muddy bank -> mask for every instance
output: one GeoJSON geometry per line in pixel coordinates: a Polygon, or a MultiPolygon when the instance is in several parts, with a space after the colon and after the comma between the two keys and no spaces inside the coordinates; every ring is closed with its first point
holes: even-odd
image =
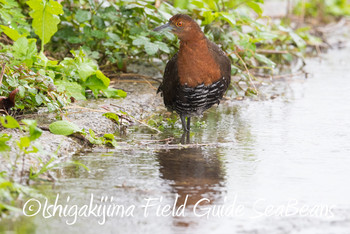
{"type": "MultiPolygon", "coordinates": [[[[112,81],[114,87],[126,91],[128,95],[126,98],[118,99],[93,99],[76,102],[71,105],[66,107],[61,114],[52,113],[48,113],[43,109],[36,114],[17,116],[17,119],[36,119],[39,127],[43,129],[42,137],[35,141],[35,146],[42,148],[42,152],[38,154],[30,154],[25,161],[24,170],[27,174],[31,166],[35,168],[39,166],[40,162],[35,156],[39,156],[44,162],[49,160],[52,157],[64,157],[68,158],[80,151],[89,151],[94,149],[76,136],[67,136],[54,135],[48,131],[49,124],[56,121],[58,117],[76,124],[79,128],[87,130],[92,129],[98,136],[107,133],[119,134],[121,126],[119,126],[111,120],[101,115],[107,112],[116,112],[123,111],[129,114],[131,117],[121,121],[124,134],[128,134],[128,127],[135,125],[142,125],[141,122],[155,112],[162,112],[166,111],[162,104],[162,100],[160,96],[155,94],[158,86],[158,82],[141,80],[136,77],[130,77],[112,81]]],[[[16,146],[16,142],[22,134],[18,130],[8,129],[3,129],[2,132],[13,136],[9,144],[12,149],[8,154],[9,160],[4,157],[0,157],[0,171],[11,171],[11,165],[8,160],[12,161],[13,166],[16,157],[19,153],[16,146]]],[[[17,160],[17,167],[22,168],[22,160],[17,160]]]]}

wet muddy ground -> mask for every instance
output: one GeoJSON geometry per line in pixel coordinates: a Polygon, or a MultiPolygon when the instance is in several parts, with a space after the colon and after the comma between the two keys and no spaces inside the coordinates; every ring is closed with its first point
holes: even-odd
{"type": "MultiPolygon", "coordinates": [[[[51,203],[67,207],[61,216],[50,217],[50,208],[45,210],[44,198],[40,199],[41,209],[33,208],[32,212],[40,211],[35,215],[1,223],[2,230],[16,230],[23,233],[78,233],[216,233],[283,234],[287,233],[320,234],[348,234],[350,229],[350,189],[348,181],[350,177],[350,75],[348,65],[350,58],[350,44],[344,50],[332,50],[318,58],[308,59],[305,69],[310,78],[300,77],[276,81],[261,90],[277,98],[258,101],[247,99],[242,101],[228,100],[204,114],[205,126],[194,128],[189,147],[178,146],[181,135],[170,131],[157,135],[146,127],[130,127],[130,133],[120,138],[120,147],[114,150],[98,149],[93,152],[80,152],[73,158],[89,167],[90,173],[78,166],[65,167],[57,171],[58,182],[37,185],[51,203]],[[98,208],[87,216],[82,210],[80,214],[74,212],[74,205],[76,209],[86,206],[98,208]],[[172,139],[170,143],[162,139],[172,139]]],[[[150,110],[149,105],[161,106],[161,99],[145,95],[135,104],[136,108],[144,108],[144,116],[150,110]]],[[[109,106],[109,100],[101,100],[101,106],[109,106]]],[[[148,84],[141,84],[147,94],[150,88],[148,84]]],[[[142,88],[136,91],[142,93],[142,88]]],[[[32,201],[34,205],[40,204],[32,201]]]]}

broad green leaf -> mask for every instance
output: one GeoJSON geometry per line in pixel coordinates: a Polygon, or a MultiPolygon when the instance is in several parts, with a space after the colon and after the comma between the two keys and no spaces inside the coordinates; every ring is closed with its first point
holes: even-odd
{"type": "Polygon", "coordinates": [[[20,126],[16,119],[15,119],[11,116],[8,115],[4,117],[1,116],[0,118],[1,124],[4,126],[2,127],[9,128],[20,128],[20,126]]]}
{"type": "Polygon", "coordinates": [[[217,4],[217,0],[205,0],[205,1],[207,5],[212,11],[216,12],[218,11],[217,4]]]}
{"type": "Polygon", "coordinates": [[[306,45],[305,41],[297,34],[291,30],[290,29],[289,33],[291,37],[298,47],[299,48],[304,48],[306,45]]]}
{"type": "Polygon", "coordinates": [[[39,128],[35,126],[30,126],[30,140],[34,141],[35,140],[39,138],[42,134],[42,130],[39,128]]]}
{"type": "Polygon", "coordinates": [[[19,60],[27,64],[27,66],[31,67],[35,60],[36,54],[37,54],[36,41],[35,39],[28,39],[24,37],[21,37],[14,42],[13,47],[13,55],[19,60]]]}
{"type": "Polygon", "coordinates": [[[187,8],[189,4],[189,0],[174,0],[174,7],[183,9],[187,9],[187,8]]]}
{"type": "Polygon", "coordinates": [[[234,27],[236,23],[235,16],[232,14],[225,12],[220,12],[221,17],[227,22],[232,26],[230,27],[234,27]]]}
{"type": "Polygon", "coordinates": [[[18,32],[18,31],[8,27],[9,26],[0,25],[1,29],[2,28],[4,33],[10,38],[14,41],[15,41],[21,37],[23,36],[18,32]]]}
{"type": "Polygon", "coordinates": [[[64,90],[68,93],[67,94],[73,97],[77,100],[86,100],[85,93],[85,89],[79,84],[75,82],[71,82],[63,80],[58,80],[54,82],[57,87],[59,92],[63,92],[64,90]]]}
{"type": "Polygon", "coordinates": [[[29,147],[31,142],[30,138],[26,136],[22,137],[21,136],[19,143],[17,140],[17,144],[21,149],[29,147]]]}
{"type": "Polygon", "coordinates": [[[191,4],[195,6],[200,9],[204,8],[204,4],[203,1],[191,1],[191,4]]]}
{"type": "Polygon", "coordinates": [[[97,78],[96,74],[88,78],[84,84],[87,87],[91,90],[96,98],[97,98],[98,94],[99,94],[100,90],[103,90],[107,88],[108,86],[105,85],[101,79],[97,78]]]}
{"type": "Polygon", "coordinates": [[[50,132],[57,135],[63,135],[67,136],[80,131],[80,128],[76,125],[73,123],[67,121],[61,120],[62,121],[57,121],[50,124],[49,127],[50,132]]]}
{"type": "Polygon", "coordinates": [[[22,122],[28,126],[29,126],[29,131],[30,135],[29,137],[31,141],[33,141],[37,139],[42,135],[42,131],[41,129],[37,127],[37,123],[36,120],[27,119],[23,119],[22,122]]]}
{"type": "Polygon", "coordinates": [[[274,68],[276,64],[271,60],[266,57],[266,56],[256,53],[255,52],[254,56],[257,60],[269,66],[270,67],[274,68]]]}
{"type": "Polygon", "coordinates": [[[92,75],[95,74],[98,67],[93,60],[89,59],[84,59],[84,61],[80,62],[77,66],[79,77],[80,77],[82,81],[86,81],[87,78],[92,75]]]}
{"type": "Polygon", "coordinates": [[[103,116],[114,121],[118,124],[119,124],[119,116],[116,114],[112,112],[107,112],[109,113],[104,113],[103,116]]]}
{"type": "Polygon", "coordinates": [[[246,5],[256,12],[259,16],[263,13],[263,11],[261,7],[258,3],[252,1],[248,1],[246,4],[246,5]]]}
{"type": "Polygon", "coordinates": [[[71,36],[73,37],[68,37],[67,41],[68,39],[68,42],[73,43],[81,43],[82,41],[79,37],[71,36]]]}
{"type": "Polygon", "coordinates": [[[215,20],[215,14],[211,11],[206,11],[202,13],[204,14],[203,15],[204,19],[202,23],[203,25],[207,25],[211,23],[215,20]]]}
{"type": "Polygon", "coordinates": [[[168,45],[162,42],[158,41],[155,42],[155,43],[159,48],[160,50],[166,53],[170,53],[170,50],[168,45]]]}
{"type": "Polygon", "coordinates": [[[108,87],[110,83],[110,79],[103,74],[100,70],[97,70],[96,73],[96,77],[102,81],[106,87],[108,87]]]}
{"type": "Polygon", "coordinates": [[[104,134],[105,143],[106,145],[110,145],[114,147],[117,147],[118,145],[116,139],[115,141],[115,136],[113,134],[107,133],[108,134],[104,134]]]}
{"type": "Polygon", "coordinates": [[[0,133],[0,152],[12,150],[10,149],[12,148],[5,143],[10,140],[12,136],[7,134],[0,133]]]}
{"type": "Polygon", "coordinates": [[[119,35],[116,34],[111,32],[107,32],[108,37],[113,41],[118,42],[120,39],[119,35]]]}
{"type": "Polygon", "coordinates": [[[0,152],[9,151],[11,150],[11,147],[9,146],[4,142],[0,141],[0,152]]]}
{"type": "Polygon", "coordinates": [[[76,13],[75,17],[78,22],[81,23],[85,21],[89,21],[91,19],[91,15],[90,11],[83,10],[79,9],[76,13]]]}
{"type": "Polygon", "coordinates": [[[108,88],[101,91],[106,95],[107,98],[124,98],[128,95],[127,94],[125,91],[118,89],[110,88],[108,88]]]}
{"type": "Polygon", "coordinates": [[[36,102],[39,107],[43,102],[43,100],[41,96],[39,95],[41,94],[37,94],[35,97],[36,102]]]}
{"type": "Polygon", "coordinates": [[[106,33],[103,31],[97,30],[93,30],[91,34],[92,36],[98,38],[98,39],[102,39],[106,37],[106,33]]]}
{"type": "Polygon", "coordinates": [[[143,37],[145,36],[141,36],[133,40],[132,44],[137,46],[144,45],[149,42],[149,38],[143,37]]]}
{"type": "Polygon", "coordinates": [[[41,50],[43,50],[43,46],[50,41],[51,37],[57,32],[57,26],[60,21],[58,15],[63,13],[62,5],[58,2],[53,0],[29,0],[27,3],[32,10],[29,14],[33,19],[32,26],[35,32],[39,37],[42,41],[41,50]]]}
{"type": "Polygon", "coordinates": [[[155,55],[153,54],[157,53],[158,49],[158,46],[156,44],[149,42],[145,44],[145,50],[148,55],[155,55]]]}

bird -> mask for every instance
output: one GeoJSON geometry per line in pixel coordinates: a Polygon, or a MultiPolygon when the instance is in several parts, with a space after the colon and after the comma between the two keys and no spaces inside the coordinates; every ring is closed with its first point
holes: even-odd
{"type": "Polygon", "coordinates": [[[184,14],[176,14],[169,19],[169,22],[152,30],[159,32],[167,29],[177,36],[180,41],[180,46],[177,52],[167,63],[164,72],[163,79],[156,93],[161,93],[164,103],[168,110],[173,111],[179,114],[184,132],[190,132],[191,117],[196,116],[201,116],[203,112],[211,107],[215,104],[219,104],[231,81],[231,64],[230,60],[220,47],[207,38],[196,21],[189,16],[184,14]]]}
{"type": "Polygon", "coordinates": [[[2,96],[0,96],[0,114],[4,114],[8,115],[8,111],[13,107],[15,106],[15,101],[16,95],[19,91],[19,89],[17,88],[10,92],[8,97],[2,96]]]}

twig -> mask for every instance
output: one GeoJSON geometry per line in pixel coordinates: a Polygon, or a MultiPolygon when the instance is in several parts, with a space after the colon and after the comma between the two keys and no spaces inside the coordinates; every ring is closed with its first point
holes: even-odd
{"type": "MultiPolygon", "coordinates": [[[[66,109],[70,109],[77,108],[82,109],[89,110],[93,112],[107,113],[106,112],[108,111],[106,110],[100,110],[92,109],[84,107],[78,106],[70,106],[63,108],[66,109]]],[[[128,115],[130,118],[144,126],[145,126],[157,132],[158,133],[162,133],[161,131],[156,128],[153,127],[137,119],[130,115],[128,115]]]]}
{"type": "Polygon", "coordinates": [[[289,52],[287,51],[283,51],[271,50],[257,49],[256,51],[257,53],[270,54],[288,54],[289,52]]]}
{"type": "Polygon", "coordinates": [[[5,67],[6,63],[3,63],[2,66],[2,70],[0,76],[0,88],[2,84],[3,75],[4,77],[5,67]]]}
{"type": "Polygon", "coordinates": [[[153,127],[139,120],[138,120],[132,116],[130,116],[131,118],[142,125],[143,125],[157,132],[158,133],[163,133],[158,129],[153,127]]]}
{"type": "Polygon", "coordinates": [[[163,142],[164,141],[168,143],[172,142],[175,138],[173,137],[169,137],[169,138],[157,140],[142,140],[142,142],[163,142]]]}
{"type": "Polygon", "coordinates": [[[245,62],[244,61],[241,57],[237,52],[234,52],[236,55],[240,60],[243,64],[248,74],[249,80],[256,92],[257,94],[258,92],[258,91],[255,85],[252,80],[250,71],[248,69],[245,62]]]}
{"type": "Polygon", "coordinates": [[[155,3],[155,7],[158,9],[159,8],[161,4],[161,0],[156,0],[155,3]]]}
{"type": "Polygon", "coordinates": [[[73,106],[67,106],[62,109],[83,109],[88,111],[95,112],[105,113],[107,111],[105,110],[100,110],[88,108],[75,105],[73,106]]]}
{"type": "Polygon", "coordinates": [[[279,79],[289,77],[299,76],[305,74],[304,72],[299,72],[297,73],[292,73],[279,75],[273,76],[262,74],[255,74],[253,75],[259,77],[264,78],[279,79]]]}

